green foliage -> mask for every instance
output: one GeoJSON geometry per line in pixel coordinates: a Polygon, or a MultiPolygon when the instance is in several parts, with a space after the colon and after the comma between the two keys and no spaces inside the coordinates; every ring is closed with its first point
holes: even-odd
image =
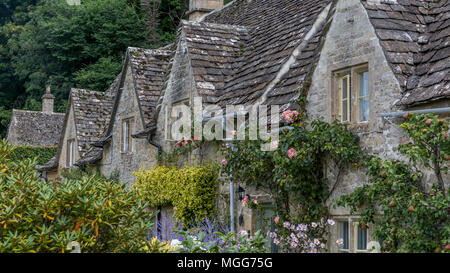
{"type": "Polygon", "coordinates": [[[449,140],[444,134],[448,129],[448,123],[434,115],[424,115],[408,114],[404,116],[405,122],[400,126],[411,139],[410,143],[403,145],[399,149],[410,161],[406,163],[395,160],[383,160],[375,157],[366,159],[365,165],[369,179],[368,183],[336,201],[334,205],[349,206],[352,214],[356,213],[362,216],[360,224],[367,223],[377,224],[375,230],[375,235],[383,241],[382,250],[388,252],[434,252],[449,251],[450,225],[448,220],[450,203],[449,193],[441,183],[438,175],[447,171],[445,160],[447,160],[449,140]],[[423,173],[419,170],[422,164],[434,168],[435,177],[432,181],[432,188],[428,190],[425,184],[423,173]]]}
{"type": "Polygon", "coordinates": [[[176,216],[184,225],[194,224],[197,219],[204,219],[210,216],[214,213],[217,199],[217,187],[216,183],[218,174],[217,170],[211,165],[198,167],[188,167],[181,169],[174,167],[166,167],[158,166],[149,171],[141,170],[137,172],[133,173],[137,178],[137,182],[134,186],[142,198],[155,208],[171,205],[173,205],[176,216]]]}
{"type": "Polygon", "coordinates": [[[35,159],[37,165],[42,165],[46,163],[52,158],[56,155],[57,149],[57,147],[42,147],[22,146],[16,146],[13,153],[12,154],[9,158],[11,161],[18,162],[28,159],[35,159]]]}
{"type": "Polygon", "coordinates": [[[1,139],[0,144],[0,201],[2,208],[0,212],[0,252],[67,252],[68,243],[75,242],[80,244],[81,252],[140,252],[145,250],[149,243],[146,239],[151,223],[151,214],[147,211],[148,205],[139,199],[135,191],[127,191],[124,185],[111,181],[99,176],[85,176],[81,179],[73,180],[66,179],[59,183],[53,185],[42,180],[35,170],[35,161],[31,159],[15,162],[10,160],[10,156],[14,153],[14,148],[1,139]]]}
{"type": "Polygon", "coordinates": [[[279,142],[273,141],[269,144],[278,148],[274,151],[261,151],[262,141],[235,141],[235,150],[229,147],[224,149],[227,163],[224,167],[225,171],[241,182],[247,185],[262,189],[268,192],[275,198],[277,206],[277,212],[284,219],[297,217],[296,221],[305,222],[316,221],[325,215],[327,211],[324,203],[329,194],[326,177],[324,175],[323,165],[327,159],[335,162],[340,168],[344,168],[350,164],[357,162],[361,154],[357,137],[347,130],[346,126],[337,122],[331,124],[321,121],[313,121],[310,125],[311,130],[301,119],[301,114],[295,112],[297,118],[292,124],[292,130],[285,129],[281,132],[279,142]],[[301,215],[295,215],[289,210],[294,203],[299,209],[301,215]]]}
{"type": "Polygon", "coordinates": [[[202,231],[195,236],[187,232],[178,232],[186,238],[182,243],[182,247],[178,252],[187,253],[268,253],[267,249],[265,248],[266,238],[264,234],[260,231],[256,231],[254,236],[250,236],[245,232],[236,233],[232,232],[225,234],[218,232],[215,233],[220,237],[217,241],[213,241],[205,242],[205,235],[202,231]]]}
{"type": "Polygon", "coordinates": [[[149,245],[144,247],[143,249],[145,253],[171,253],[175,252],[180,248],[176,247],[172,247],[170,243],[170,242],[163,241],[157,240],[159,239],[155,237],[150,241],[149,245]]]}

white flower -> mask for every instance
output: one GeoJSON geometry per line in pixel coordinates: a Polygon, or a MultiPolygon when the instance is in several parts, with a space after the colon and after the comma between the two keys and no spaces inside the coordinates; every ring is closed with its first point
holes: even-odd
{"type": "Polygon", "coordinates": [[[319,225],[317,223],[313,222],[312,221],[311,225],[314,229],[315,228],[319,225]]]}
{"type": "Polygon", "coordinates": [[[331,219],[327,219],[329,220],[327,221],[329,225],[334,225],[335,223],[335,221],[331,219]]]}
{"type": "Polygon", "coordinates": [[[335,242],[339,245],[340,245],[340,246],[344,244],[343,240],[344,239],[340,238],[335,242]]]}
{"type": "Polygon", "coordinates": [[[271,150],[275,150],[278,149],[279,142],[276,140],[272,141],[270,144],[270,148],[271,150]]]}
{"type": "Polygon", "coordinates": [[[326,246],[323,242],[320,246],[321,248],[325,248],[326,246]]]}
{"type": "Polygon", "coordinates": [[[171,247],[173,248],[177,248],[181,246],[182,248],[182,244],[181,241],[177,239],[173,239],[170,244],[171,247]]]}
{"type": "Polygon", "coordinates": [[[314,239],[314,243],[315,245],[319,245],[320,244],[320,240],[316,239],[314,239]]]}

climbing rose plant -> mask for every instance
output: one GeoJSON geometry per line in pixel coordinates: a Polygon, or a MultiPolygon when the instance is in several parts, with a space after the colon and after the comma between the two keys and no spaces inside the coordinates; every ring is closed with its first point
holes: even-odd
{"type": "Polygon", "coordinates": [[[279,140],[269,140],[265,142],[260,140],[252,141],[247,139],[242,141],[234,141],[233,145],[221,145],[225,157],[222,163],[223,170],[238,181],[248,186],[255,187],[270,194],[276,200],[276,209],[282,220],[297,221],[305,223],[317,222],[328,213],[324,203],[330,194],[327,184],[327,179],[324,173],[324,164],[326,160],[332,160],[339,168],[344,169],[353,163],[357,162],[361,155],[361,151],[358,145],[358,137],[348,131],[346,125],[337,122],[329,123],[318,120],[307,123],[304,112],[292,111],[288,110],[281,115],[289,125],[290,129],[283,129],[280,133],[279,140]],[[273,151],[263,151],[260,146],[264,144],[269,144],[273,151]],[[290,210],[293,205],[298,209],[294,211],[290,210]],[[301,214],[295,212],[301,210],[301,214]]]}
{"type": "Polygon", "coordinates": [[[382,240],[382,251],[387,252],[450,252],[450,226],[449,222],[450,204],[449,191],[445,188],[443,175],[448,173],[448,164],[450,157],[450,143],[448,137],[448,122],[432,114],[423,115],[411,114],[404,114],[404,122],[401,126],[410,140],[407,144],[401,145],[398,150],[410,160],[406,162],[391,159],[385,160],[374,157],[368,157],[364,163],[369,178],[368,183],[336,201],[335,205],[343,206],[348,205],[351,209],[351,214],[361,214],[360,225],[373,224],[375,236],[382,240]],[[424,175],[421,170],[422,165],[432,170],[430,185],[425,183],[424,175]]]}

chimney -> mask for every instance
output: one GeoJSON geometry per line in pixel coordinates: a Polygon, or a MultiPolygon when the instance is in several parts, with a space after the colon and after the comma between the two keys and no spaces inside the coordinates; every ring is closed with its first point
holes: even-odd
{"type": "Polygon", "coordinates": [[[189,10],[188,15],[189,16],[189,20],[192,21],[198,22],[203,16],[213,11],[222,7],[223,7],[223,0],[190,0],[189,10]]]}
{"type": "Polygon", "coordinates": [[[46,92],[42,97],[42,112],[47,113],[53,113],[54,103],[54,97],[51,93],[51,86],[52,85],[48,84],[46,86],[46,92]]]}

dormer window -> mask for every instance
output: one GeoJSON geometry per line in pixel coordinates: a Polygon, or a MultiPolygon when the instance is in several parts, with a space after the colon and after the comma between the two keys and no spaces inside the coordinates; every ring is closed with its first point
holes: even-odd
{"type": "Polygon", "coordinates": [[[361,123],[368,122],[370,118],[370,100],[369,77],[367,64],[362,66],[354,67],[336,72],[334,73],[335,83],[334,82],[335,89],[333,97],[334,98],[333,109],[334,107],[333,115],[333,119],[337,119],[346,123],[361,123]]]}

